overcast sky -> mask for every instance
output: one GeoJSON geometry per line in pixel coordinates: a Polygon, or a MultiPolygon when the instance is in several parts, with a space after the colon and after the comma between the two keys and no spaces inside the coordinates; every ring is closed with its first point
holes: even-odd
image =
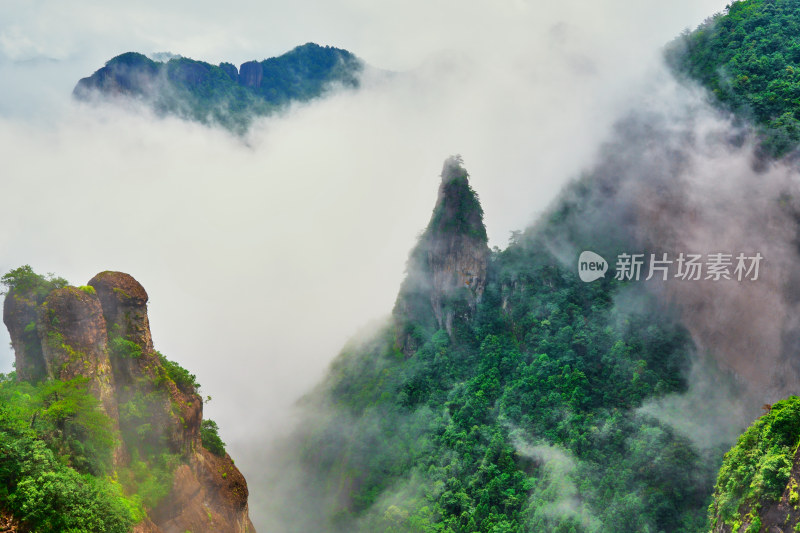
{"type": "MultiPolygon", "coordinates": [[[[484,206],[491,245],[505,246],[510,230],[524,228],[544,209],[564,183],[589,165],[612,123],[656,75],[661,45],[725,6],[725,0],[619,0],[542,2],[518,0],[332,0],[203,2],[199,1],[1,0],[0,13],[0,271],[26,264],[83,285],[100,270],[128,271],[143,284],[151,296],[150,313],[156,347],[197,374],[205,393],[214,397],[205,412],[217,420],[234,456],[250,442],[275,433],[284,408],[317,381],[346,338],[366,323],[391,311],[408,251],[431,214],[443,159],[460,152],[484,206]],[[276,55],[309,41],[346,48],[373,66],[403,73],[391,81],[368,78],[359,92],[337,94],[256,125],[247,143],[216,130],[171,119],[156,119],[140,109],[86,106],[69,99],[74,84],[123,51],[170,52],[214,63],[247,61],[276,55]]],[[[10,371],[13,358],[5,329],[0,336],[0,371],[10,371]]],[[[258,466],[237,461],[244,473],[258,466]]]]}

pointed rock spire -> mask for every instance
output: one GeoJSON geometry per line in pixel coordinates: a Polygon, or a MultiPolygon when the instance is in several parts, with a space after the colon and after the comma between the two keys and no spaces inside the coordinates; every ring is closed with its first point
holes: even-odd
{"type": "Polygon", "coordinates": [[[428,226],[410,255],[407,268],[407,277],[402,286],[394,310],[398,344],[407,355],[413,353],[421,340],[420,336],[424,330],[445,329],[452,338],[456,337],[456,325],[469,322],[482,295],[486,282],[489,252],[487,235],[483,221],[483,212],[477,195],[469,184],[469,176],[459,155],[445,160],[436,204],[428,226]]]}

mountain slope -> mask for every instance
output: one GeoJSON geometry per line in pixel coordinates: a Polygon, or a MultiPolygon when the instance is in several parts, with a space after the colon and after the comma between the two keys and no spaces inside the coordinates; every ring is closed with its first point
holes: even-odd
{"type": "Polygon", "coordinates": [[[255,118],[276,112],[292,102],[303,102],[322,96],[333,84],[357,89],[363,63],[347,50],[307,43],[280,56],[260,61],[248,61],[238,68],[227,62],[217,66],[183,57],[175,57],[164,63],[154,61],[141,54],[130,52],[117,56],[89,77],[80,79],[73,92],[75,97],[85,100],[100,96],[133,98],[145,103],[158,113],[174,115],[207,124],[218,124],[238,133],[244,132],[255,118]]]}
{"type": "MultiPolygon", "coordinates": [[[[284,530],[375,531],[728,531],[771,532],[795,523],[795,455],[800,432],[789,419],[784,441],[752,436],[765,426],[745,433],[746,447],[731,452],[720,472],[723,454],[766,398],[781,397],[797,387],[797,290],[798,180],[790,160],[777,161],[798,146],[788,114],[797,111],[791,87],[776,82],[792,70],[764,68],[754,86],[729,84],[734,67],[747,70],[791,54],[795,1],[744,1],[672,44],[667,55],[676,72],[708,87],[717,112],[682,86],[666,111],[657,105],[629,110],[582,179],[570,184],[536,226],[514,236],[508,249],[485,252],[481,211],[459,160],[447,162],[432,219],[409,256],[407,276],[388,324],[347,344],[320,387],[306,399],[306,416],[287,453],[295,467],[286,474],[299,477],[310,504],[301,524],[284,515],[284,530]],[[771,259],[758,283],[674,280],[628,283],[606,277],[590,284],[580,282],[573,268],[582,249],[613,259],[621,252],[699,253],[760,251],[771,259]],[[754,156],[748,145],[750,128],[757,130],[761,147],[754,156]],[[448,198],[447,183],[454,174],[466,180],[448,198]],[[441,206],[462,206],[449,213],[441,206]]],[[[787,417],[792,399],[772,408],[787,417]]]]}
{"type": "MultiPolygon", "coordinates": [[[[668,60],[676,72],[701,84],[709,90],[715,103],[734,114],[740,123],[753,126],[759,134],[761,158],[775,168],[782,169],[777,159],[788,154],[787,166],[795,165],[800,133],[800,83],[796,73],[800,65],[800,47],[796,38],[800,25],[800,2],[793,0],[747,0],[734,2],[723,12],[712,17],[694,31],[686,33],[671,44],[667,52],[668,60]]],[[[792,396],[765,407],[767,413],[755,420],[726,455],[718,476],[709,513],[708,531],[758,533],[800,531],[800,515],[797,496],[800,479],[800,458],[797,453],[800,442],[800,413],[797,396],[792,396]]],[[[774,201],[781,209],[772,208],[767,213],[786,212],[785,230],[797,236],[800,209],[794,201],[798,192],[789,184],[781,185],[774,201]]],[[[785,361],[779,371],[788,377],[789,387],[774,383],[776,389],[796,393],[797,336],[785,325],[780,340],[784,343],[785,361]]],[[[799,280],[788,275],[780,290],[786,300],[792,300],[799,280]]],[[[740,345],[741,354],[764,367],[768,361],[758,351],[751,353],[740,345]]],[[[768,195],[776,188],[765,175],[755,190],[768,195]]],[[[777,313],[770,321],[794,322],[796,314],[790,306],[784,317],[777,313]]],[[[794,272],[797,254],[791,253],[788,268],[794,272]]],[[[789,244],[795,251],[797,241],[795,236],[789,244]]],[[[777,232],[771,231],[768,237],[774,239],[777,232]]]]}
{"type": "Polygon", "coordinates": [[[691,344],[685,331],[644,291],[608,278],[587,286],[548,251],[548,220],[522,234],[504,251],[487,252],[480,205],[458,158],[446,161],[439,198],[428,226],[409,258],[407,279],[402,286],[392,320],[377,331],[351,342],[334,362],[324,383],[306,399],[306,419],[290,447],[297,469],[283,476],[301,476],[307,507],[297,514],[297,494],[276,505],[275,514],[288,504],[293,513],[282,524],[284,530],[375,531],[698,531],[703,525],[717,459],[700,456],[685,437],[637,410],[644,400],[683,390],[691,344]],[[615,305],[618,297],[636,305],[615,305]],[[448,187],[455,175],[461,183],[448,187]]]}
{"type": "Polygon", "coordinates": [[[739,116],[759,125],[764,138],[763,147],[768,155],[779,156],[795,149],[800,137],[800,43],[795,39],[800,29],[800,3],[796,0],[741,0],[732,2],[724,12],[715,15],[694,31],[686,33],[671,44],[667,51],[667,59],[676,71],[697,81],[709,89],[717,100],[739,116]]]}
{"type": "Polygon", "coordinates": [[[213,421],[202,420],[202,404],[194,376],[153,349],[147,313],[147,292],[132,276],[117,272],[101,272],[84,287],[70,287],[64,279],[40,277],[26,266],[6,274],[2,280],[9,288],[4,305],[3,319],[9,330],[16,358],[16,372],[0,380],[0,451],[4,460],[0,469],[0,505],[31,531],[130,531],[157,533],[216,530],[242,533],[255,531],[248,516],[248,493],[246,481],[225,452],[213,421]]]}

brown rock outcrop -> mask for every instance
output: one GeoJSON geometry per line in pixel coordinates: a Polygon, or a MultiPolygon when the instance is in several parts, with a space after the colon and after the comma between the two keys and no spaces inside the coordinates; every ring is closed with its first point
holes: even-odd
{"type": "Polygon", "coordinates": [[[35,295],[30,291],[11,289],[5,299],[3,311],[3,320],[9,332],[13,349],[15,353],[15,364],[17,376],[22,380],[36,382],[46,377],[47,371],[41,345],[36,328],[37,308],[38,306],[35,295]]]}
{"type": "Polygon", "coordinates": [[[144,288],[130,275],[119,272],[104,271],[98,274],[89,281],[89,285],[94,288],[101,303],[106,324],[109,330],[138,344],[144,352],[153,352],[153,345],[147,313],[147,303],[149,298],[144,288]]]}
{"type": "MultiPolygon", "coordinates": [[[[174,472],[171,491],[134,529],[135,533],[175,533],[210,531],[242,533],[255,531],[248,514],[248,491],[246,481],[227,454],[223,457],[215,455],[203,447],[200,430],[202,421],[203,402],[192,383],[175,378],[168,367],[170,363],[154,350],[147,312],[148,295],[142,286],[129,274],[105,271],[95,276],[86,287],[65,287],[52,290],[44,300],[34,292],[10,291],[4,303],[4,320],[10,332],[16,355],[18,378],[33,381],[46,378],[64,380],[83,377],[88,380],[89,390],[98,397],[105,411],[124,433],[128,422],[118,414],[129,401],[148,397],[150,442],[164,442],[171,453],[181,454],[181,463],[174,472]]],[[[124,444],[115,456],[117,466],[124,466],[133,453],[124,444]]]]}
{"type": "Polygon", "coordinates": [[[242,64],[239,70],[239,83],[244,86],[247,87],[257,88],[261,86],[263,75],[263,67],[261,63],[256,61],[250,61],[242,64]]]}
{"type": "Polygon", "coordinates": [[[180,466],[175,474],[172,492],[164,504],[153,512],[164,533],[182,533],[187,530],[194,531],[227,531],[248,532],[256,531],[248,516],[248,490],[244,477],[234,466],[229,456],[219,457],[204,449],[200,449],[193,457],[190,464],[180,466]]]}
{"type": "Polygon", "coordinates": [[[82,376],[89,380],[89,388],[101,402],[106,413],[114,420],[118,420],[117,405],[110,361],[108,356],[107,335],[100,302],[94,291],[71,287],[62,287],[51,292],[37,311],[36,328],[40,339],[48,378],[66,381],[82,376]]]}

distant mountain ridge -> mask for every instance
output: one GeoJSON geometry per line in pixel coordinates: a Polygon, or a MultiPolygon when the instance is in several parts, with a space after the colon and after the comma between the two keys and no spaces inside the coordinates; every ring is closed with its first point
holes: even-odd
{"type": "Polygon", "coordinates": [[[89,100],[98,96],[132,98],[146,103],[158,114],[168,114],[207,124],[217,124],[237,133],[244,133],[255,118],[269,115],[291,103],[308,101],[321,96],[333,85],[354,89],[359,87],[359,78],[364,66],[363,62],[348,50],[308,43],[277,57],[243,63],[239,68],[227,61],[216,65],[183,57],[175,57],[165,62],[155,61],[138,52],[128,52],[115,57],[90,76],[79,80],[73,92],[75,98],[89,100]]]}

